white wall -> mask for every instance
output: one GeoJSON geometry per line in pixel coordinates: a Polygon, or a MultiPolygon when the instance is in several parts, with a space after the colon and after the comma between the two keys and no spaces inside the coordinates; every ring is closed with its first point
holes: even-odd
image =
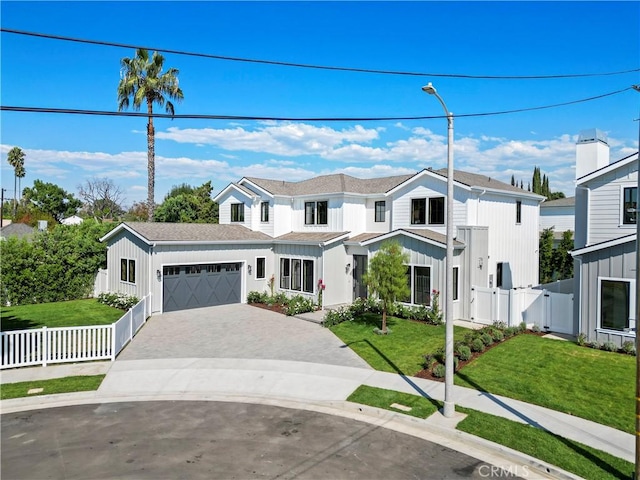
{"type": "Polygon", "coordinates": [[[539,230],[541,231],[548,228],[553,228],[554,232],[575,231],[575,211],[574,206],[566,206],[564,207],[558,207],[540,208],[539,230]]]}
{"type": "Polygon", "coordinates": [[[239,224],[251,229],[252,210],[251,206],[253,201],[252,199],[240,193],[236,190],[230,190],[225,196],[220,199],[219,204],[219,224],[239,224]],[[244,203],[244,222],[231,222],[231,203],[244,203]]]}

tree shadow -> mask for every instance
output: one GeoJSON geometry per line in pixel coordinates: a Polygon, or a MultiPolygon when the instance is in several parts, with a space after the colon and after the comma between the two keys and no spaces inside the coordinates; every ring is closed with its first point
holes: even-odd
{"type": "Polygon", "coordinates": [[[508,411],[519,418],[525,423],[543,431],[547,434],[555,438],[595,465],[619,479],[630,479],[630,475],[622,472],[602,459],[597,457],[574,441],[555,434],[526,415],[507,404],[462,373],[458,371],[457,375],[478,391],[502,408],[508,411]]]}
{"type": "Polygon", "coordinates": [[[36,328],[41,326],[41,325],[27,318],[23,318],[12,315],[3,315],[0,321],[0,331],[7,331],[24,330],[36,328]]]}

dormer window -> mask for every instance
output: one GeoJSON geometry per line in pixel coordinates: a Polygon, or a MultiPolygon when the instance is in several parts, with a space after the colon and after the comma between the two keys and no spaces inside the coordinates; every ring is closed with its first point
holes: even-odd
{"type": "Polygon", "coordinates": [[[305,225],[326,225],[328,222],[328,201],[318,201],[316,202],[305,202],[305,225]]]}
{"type": "Polygon", "coordinates": [[[231,204],[231,222],[244,222],[244,204],[242,203],[235,203],[231,204]]]}

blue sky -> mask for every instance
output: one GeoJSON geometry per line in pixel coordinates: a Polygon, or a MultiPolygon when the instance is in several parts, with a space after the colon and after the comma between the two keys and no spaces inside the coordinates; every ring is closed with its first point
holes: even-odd
{"type": "MultiPolygon", "coordinates": [[[[1,2],[2,28],[181,51],[287,62],[368,69],[490,76],[518,76],[604,73],[640,69],[639,2],[50,2],[1,2]]],[[[516,80],[386,75],[297,68],[216,60],[166,53],[165,66],[178,68],[185,101],[176,105],[176,113],[282,117],[402,117],[443,115],[442,106],[420,89],[431,80],[454,115],[524,109],[584,99],[625,89],[640,82],[640,73],[559,79],[516,80]]],[[[311,122],[156,119],[156,201],[160,203],[172,185],[186,183],[197,186],[211,179],[215,193],[246,175],[298,181],[315,175],[342,172],[363,178],[415,172],[427,167],[440,168],[446,166],[446,119],[436,118],[427,120],[311,122]]],[[[608,134],[612,161],[637,152],[640,95],[631,89],[615,95],[568,106],[503,115],[455,118],[454,160],[457,169],[480,173],[508,182],[512,174],[526,186],[536,165],[549,176],[551,189],[573,194],[575,142],[580,131],[597,127],[608,134]]],[[[13,197],[13,171],[5,159],[10,147],[19,146],[26,152],[24,188],[37,179],[52,182],[77,195],[78,185],[90,179],[109,178],[123,190],[125,206],[146,199],[146,119],[14,112],[1,112],[1,175],[6,197],[13,197]]],[[[1,37],[1,105],[116,111],[120,58],[134,56],[134,49],[51,40],[2,32],[1,37]]]]}

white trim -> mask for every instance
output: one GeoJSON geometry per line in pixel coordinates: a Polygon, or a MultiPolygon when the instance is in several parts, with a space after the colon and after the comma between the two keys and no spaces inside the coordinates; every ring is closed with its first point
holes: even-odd
{"type": "Polygon", "coordinates": [[[255,274],[254,278],[257,280],[261,280],[266,279],[266,257],[264,256],[256,256],[255,258],[254,256],[255,268],[255,274]],[[264,261],[264,276],[262,277],[258,277],[258,259],[263,259],[264,261]]]}
{"type": "Polygon", "coordinates": [[[606,166],[601,168],[581,177],[576,180],[576,184],[579,185],[590,181],[601,176],[612,172],[621,167],[627,166],[629,164],[638,160],[638,154],[634,153],[627,157],[619,160],[606,166]]]}
{"type": "Polygon", "coordinates": [[[620,201],[618,210],[619,216],[619,223],[618,227],[624,229],[629,229],[635,233],[637,227],[635,223],[624,223],[624,208],[625,200],[624,191],[629,188],[636,189],[636,199],[638,198],[637,187],[637,183],[633,182],[634,183],[622,184],[619,185],[619,199],[620,201]]]}
{"type": "MultiPolygon", "coordinates": [[[[410,238],[416,239],[435,246],[445,249],[446,247],[445,243],[441,243],[436,241],[413,233],[403,229],[399,229],[391,232],[383,233],[375,237],[365,241],[359,243],[357,242],[350,242],[350,244],[355,245],[367,246],[377,242],[380,242],[393,237],[400,235],[404,235],[410,238]]],[[[454,249],[465,249],[465,244],[458,245],[454,245],[454,249]]]]}
{"type": "Polygon", "coordinates": [[[129,285],[135,286],[139,285],[137,284],[138,272],[137,259],[128,257],[121,256],[119,257],[120,261],[119,270],[119,282],[129,285]],[[122,280],[122,260],[127,260],[127,280],[122,280]],[[134,263],[134,279],[137,281],[129,281],[130,276],[130,272],[129,267],[131,261],[135,262],[134,263]]]}
{"type": "Polygon", "coordinates": [[[261,192],[265,195],[271,198],[275,198],[275,195],[267,190],[259,186],[250,180],[245,177],[244,177],[237,182],[240,185],[244,186],[246,184],[245,183],[250,185],[261,192]]]}
{"type": "Polygon", "coordinates": [[[621,237],[578,249],[570,252],[573,257],[597,251],[635,241],[636,239],[636,234],[632,234],[621,237]]]}
{"type": "Polygon", "coordinates": [[[596,331],[603,333],[605,332],[611,334],[631,336],[635,337],[635,333],[624,331],[609,329],[602,327],[601,320],[602,281],[611,281],[629,283],[629,309],[628,328],[636,328],[636,323],[634,316],[636,309],[636,280],[630,278],[608,277],[597,276],[597,283],[596,314],[596,331]]]}
{"type": "Polygon", "coordinates": [[[221,203],[217,200],[224,195],[231,189],[235,190],[247,198],[253,201],[254,199],[258,197],[258,195],[255,195],[251,196],[245,191],[239,188],[236,184],[232,183],[231,183],[226,187],[212,199],[214,202],[221,203]]]}

